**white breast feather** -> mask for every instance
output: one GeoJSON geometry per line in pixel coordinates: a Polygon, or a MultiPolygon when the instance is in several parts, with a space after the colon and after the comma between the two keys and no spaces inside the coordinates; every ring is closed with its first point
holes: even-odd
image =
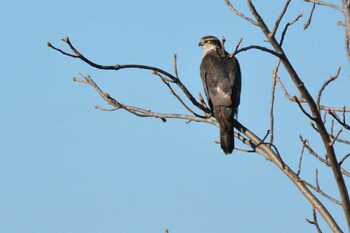
{"type": "Polygon", "coordinates": [[[230,97],[229,93],[224,92],[220,87],[216,87],[216,90],[218,94],[222,97],[226,99],[226,98],[230,99],[230,97]]]}

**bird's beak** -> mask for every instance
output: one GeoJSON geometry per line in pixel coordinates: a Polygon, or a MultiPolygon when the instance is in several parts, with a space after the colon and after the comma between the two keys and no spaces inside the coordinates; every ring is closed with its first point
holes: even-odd
{"type": "Polygon", "coordinates": [[[203,46],[203,40],[201,40],[198,45],[199,46],[203,46]]]}

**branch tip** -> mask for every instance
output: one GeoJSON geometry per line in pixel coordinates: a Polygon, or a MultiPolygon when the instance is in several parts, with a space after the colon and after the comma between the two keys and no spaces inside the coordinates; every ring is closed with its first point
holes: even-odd
{"type": "Polygon", "coordinates": [[[69,36],[66,36],[66,37],[61,40],[65,42],[67,43],[70,43],[69,36]]]}

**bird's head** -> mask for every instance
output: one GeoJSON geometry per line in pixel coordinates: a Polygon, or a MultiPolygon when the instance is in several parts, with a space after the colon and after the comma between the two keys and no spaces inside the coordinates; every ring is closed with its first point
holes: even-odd
{"type": "Polygon", "coordinates": [[[213,36],[203,36],[200,41],[198,46],[201,46],[203,49],[203,57],[210,51],[214,49],[221,48],[221,43],[217,37],[213,36]]]}

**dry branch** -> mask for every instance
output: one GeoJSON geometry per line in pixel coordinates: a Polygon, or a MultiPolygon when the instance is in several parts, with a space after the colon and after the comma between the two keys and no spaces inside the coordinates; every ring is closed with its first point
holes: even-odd
{"type": "Polygon", "coordinates": [[[305,24],[304,25],[304,30],[305,30],[310,26],[312,19],[313,15],[316,5],[314,2],[313,5],[309,15],[309,17],[305,24]]]}
{"type": "Polygon", "coordinates": [[[278,71],[280,64],[281,60],[279,59],[277,64],[274,70],[273,69],[272,86],[271,102],[270,105],[270,144],[273,144],[274,136],[274,110],[275,96],[276,82],[278,71]]]}
{"type": "Polygon", "coordinates": [[[274,28],[271,31],[271,36],[273,36],[274,37],[276,33],[281,21],[285,14],[291,1],[292,0],[286,0],[286,1],[285,5],[276,21],[275,22],[274,28]]]}
{"type": "Polygon", "coordinates": [[[90,76],[87,76],[83,74],[79,74],[81,75],[83,79],[74,78],[73,80],[81,83],[88,84],[94,88],[106,102],[115,107],[112,111],[116,110],[123,109],[136,116],[141,117],[150,117],[164,119],[182,119],[190,121],[201,122],[208,123],[217,126],[217,122],[213,120],[205,117],[200,117],[193,115],[180,114],[170,113],[159,113],[148,110],[141,108],[124,104],[123,104],[114,98],[112,97],[107,93],[101,90],[100,88],[94,81],[90,76]]]}
{"type": "MultiPolygon", "coordinates": [[[[295,70],[289,61],[281,46],[285,35],[282,35],[280,43],[277,42],[275,35],[279,25],[288,7],[290,1],[287,0],[285,6],[275,23],[275,27],[271,32],[251,1],[247,0],[249,8],[255,20],[251,19],[234,8],[228,0],[224,1],[234,13],[261,29],[270,43],[273,49],[255,45],[248,46],[244,48],[238,49],[240,42],[237,46],[234,55],[252,49],[257,49],[278,57],[284,66],[301,94],[301,98],[291,97],[292,100],[297,103],[303,112],[311,119],[315,121],[317,129],[320,134],[327,151],[328,160],[322,158],[325,164],[332,167],[340,192],[344,211],[349,207],[349,202],[346,198],[348,196],[343,178],[341,174],[343,171],[340,167],[335,156],[332,142],[328,133],[325,128],[321,117],[319,113],[319,109],[295,70]],[[307,113],[301,105],[302,102],[308,104],[311,114],[307,113]]],[[[67,37],[64,41],[68,44],[73,54],[68,53],[49,44],[48,42],[48,46],[66,56],[77,58],[98,69],[111,70],[127,69],[134,68],[150,70],[162,77],[161,79],[168,87],[172,91],[170,84],[174,83],[181,89],[192,104],[203,111],[207,117],[200,116],[196,116],[195,113],[190,111],[193,115],[158,113],[148,110],[123,104],[119,102],[107,93],[103,92],[89,76],[83,76],[83,80],[75,80],[90,85],[101,95],[101,97],[116,108],[112,110],[123,109],[139,117],[150,117],[159,118],[163,120],[169,118],[182,119],[207,123],[217,126],[216,120],[210,119],[211,114],[211,110],[207,108],[203,100],[197,101],[182,83],[179,79],[177,71],[176,56],[174,56],[174,64],[175,76],[163,70],[156,67],[141,65],[121,65],[107,66],[99,65],[89,60],[76,50],[67,37]]],[[[239,122],[235,120],[235,127],[242,135],[238,133],[234,135],[245,144],[264,157],[275,164],[296,186],[300,191],[309,201],[329,225],[334,232],[341,232],[339,226],[325,207],[307,186],[299,177],[299,172],[297,174],[284,163],[275,146],[271,143],[264,143],[264,139],[261,139],[245,127],[239,122]]],[[[173,95],[184,105],[183,101],[176,97],[175,91],[173,95]]],[[[313,221],[317,223],[316,213],[313,221]]],[[[309,149],[307,143],[305,143],[305,148],[309,149]]],[[[277,76],[276,82],[280,81],[277,76]]],[[[284,32],[289,27],[286,26],[284,32]]],[[[302,17],[298,16],[296,20],[302,17]]],[[[288,94],[286,90],[284,94],[288,94]]]]}
{"type": "MultiPolygon", "coordinates": [[[[298,89],[302,97],[308,105],[311,113],[311,117],[315,122],[323,143],[324,147],[327,152],[327,156],[335,178],[341,198],[342,202],[343,211],[347,221],[348,227],[350,230],[350,205],[349,194],[343,177],[337,159],[333,146],[329,146],[331,142],[329,135],[324,125],[317,105],[304,84],[282,48],[270,31],[264,20],[258,12],[255,7],[251,0],[247,0],[248,6],[251,12],[255,18],[261,30],[264,34],[269,42],[277,53],[281,54],[282,60],[281,58],[282,63],[286,69],[295,85],[298,89]]],[[[337,224],[335,223],[334,219],[329,219],[324,212],[322,212],[318,209],[320,213],[329,225],[332,230],[337,232],[341,232],[341,230],[337,224]]],[[[307,111],[302,111],[305,113],[307,111]]]]}
{"type": "Polygon", "coordinates": [[[322,1],[316,0],[305,0],[303,1],[313,3],[315,4],[329,7],[337,10],[343,12],[343,9],[341,7],[337,6],[337,5],[322,1]]]}
{"type": "Polygon", "coordinates": [[[237,15],[241,17],[246,20],[252,24],[256,26],[258,26],[258,22],[256,22],[252,19],[248,17],[239,11],[235,8],[233,6],[230,2],[229,0],[224,0],[226,4],[230,9],[232,11],[237,15]]]}
{"type": "Polygon", "coordinates": [[[337,72],[334,76],[330,76],[330,78],[324,82],[324,83],[318,93],[318,94],[317,98],[316,103],[319,109],[320,109],[320,105],[321,97],[323,93],[323,92],[328,85],[332,82],[336,80],[339,76],[341,69],[341,67],[339,67],[337,72]]]}
{"type": "Polygon", "coordinates": [[[304,180],[303,181],[304,183],[311,188],[316,192],[318,193],[329,200],[338,205],[341,205],[341,202],[337,200],[329,195],[322,191],[318,185],[315,186],[304,180]]]}
{"type": "Polygon", "coordinates": [[[120,65],[120,64],[108,66],[104,65],[100,65],[96,63],[93,62],[81,54],[73,45],[70,41],[69,36],[62,40],[69,46],[71,50],[74,54],[70,54],[58,48],[57,48],[50,43],[48,41],[47,45],[53,49],[60,52],[64,55],[75,58],[77,58],[83,61],[93,67],[98,69],[107,70],[133,69],[135,68],[138,69],[150,70],[153,72],[157,72],[168,77],[169,78],[181,89],[186,96],[192,103],[194,105],[206,113],[210,113],[211,111],[210,109],[206,108],[198,102],[188,90],[185,85],[181,82],[178,76],[171,75],[171,74],[161,69],[156,67],[143,65],[135,64],[120,65]]]}
{"type": "MultiPolygon", "coordinates": [[[[300,14],[292,21],[287,23],[282,33],[281,38],[279,44],[280,47],[282,47],[285,36],[288,28],[296,22],[304,15],[300,14]]],[[[272,37],[272,33],[271,31],[271,35],[272,37]]],[[[273,35],[274,37],[274,34],[273,35]]]]}
{"type": "Polygon", "coordinates": [[[318,233],[322,233],[321,229],[320,228],[318,223],[316,211],[314,205],[312,209],[313,216],[313,220],[309,220],[307,217],[306,220],[307,222],[313,225],[315,225],[316,229],[318,233]]]}
{"type": "Polygon", "coordinates": [[[328,111],[329,114],[341,125],[345,128],[345,129],[350,130],[350,126],[346,123],[345,114],[345,108],[344,106],[343,115],[343,119],[341,120],[337,114],[333,111],[328,111]]]}

